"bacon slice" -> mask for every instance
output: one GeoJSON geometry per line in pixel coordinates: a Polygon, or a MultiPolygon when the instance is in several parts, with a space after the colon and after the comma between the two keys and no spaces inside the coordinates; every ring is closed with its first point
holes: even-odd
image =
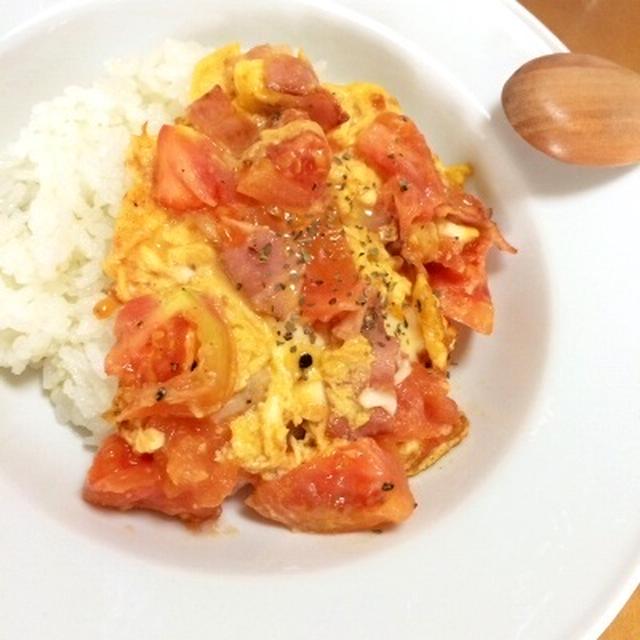
{"type": "Polygon", "coordinates": [[[298,247],[292,239],[283,237],[266,227],[254,227],[226,220],[225,222],[235,227],[236,239],[235,244],[224,246],[221,250],[221,258],[226,272],[239,289],[249,298],[256,311],[267,313],[279,319],[285,319],[298,308],[301,277],[305,266],[298,258],[298,247]]]}
{"type": "Polygon", "coordinates": [[[397,368],[397,358],[400,348],[398,339],[387,335],[382,315],[377,307],[372,307],[366,311],[363,323],[362,333],[369,341],[372,347],[374,359],[372,365],[369,386],[377,390],[395,393],[395,385],[394,378],[397,368]]]}
{"type": "Polygon", "coordinates": [[[311,65],[304,59],[292,55],[290,48],[265,45],[259,45],[245,54],[246,59],[263,59],[265,67],[265,84],[267,88],[281,95],[277,105],[282,109],[295,109],[305,112],[308,118],[318,123],[326,133],[348,120],[349,116],[342,108],[335,96],[321,86],[311,65]]]}
{"type": "Polygon", "coordinates": [[[257,126],[248,116],[237,109],[220,86],[216,85],[213,89],[191,104],[187,110],[187,119],[194,128],[207,136],[224,145],[235,154],[240,154],[257,140],[259,132],[257,126]]]}
{"type": "Polygon", "coordinates": [[[307,95],[316,89],[319,85],[318,79],[312,67],[306,60],[286,54],[276,54],[268,57],[265,61],[265,82],[267,87],[276,92],[299,96],[307,95]]]}
{"type": "Polygon", "coordinates": [[[405,234],[414,219],[419,218],[428,220],[434,217],[436,207],[446,200],[446,188],[436,168],[433,156],[424,138],[412,121],[405,116],[390,112],[386,112],[379,115],[374,122],[360,134],[356,143],[356,152],[370,166],[378,172],[385,182],[381,201],[389,208],[395,206],[398,216],[401,235],[405,234]]]}
{"type": "Polygon", "coordinates": [[[239,192],[256,200],[261,203],[298,211],[306,210],[323,197],[326,189],[326,183],[331,161],[331,151],[327,141],[320,131],[305,130],[298,134],[267,146],[263,156],[256,159],[242,172],[238,185],[239,192]]]}
{"type": "Polygon", "coordinates": [[[287,106],[301,110],[307,113],[308,117],[319,124],[326,133],[346,122],[349,118],[348,114],[344,111],[335,97],[327,90],[323,88],[319,88],[314,91],[303,96],[291,97],[286,101],[287,106]]]}

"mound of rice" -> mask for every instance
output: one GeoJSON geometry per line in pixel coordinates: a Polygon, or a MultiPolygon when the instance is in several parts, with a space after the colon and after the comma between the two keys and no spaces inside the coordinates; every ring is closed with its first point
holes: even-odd
{"type": "Polygon", "coordinates": [[[70,87],[59,97],[34,107],[28,125],[18,133],[16,142],[0,152],[0,365],[18,375],[28,367],[42,367],[42,386],[49,392],[59,420],[87,428],[94,440],[99,440],[109,428],[101,416],[110,405],[116,384],[104,374],[104,359],[112,340],[112,322],[96,320],[91,309],[110,285],[102,272],[102,263],[110,244],[115,220],[127,185],[124,161],[131,134],[138,133],[147,121],[152,132],[178,115],[187,104],[189,79],[194,63],[208,51],[196,43],[169,41],[145,58],[108,62],[105,77],[89,88],[70,87]]]}

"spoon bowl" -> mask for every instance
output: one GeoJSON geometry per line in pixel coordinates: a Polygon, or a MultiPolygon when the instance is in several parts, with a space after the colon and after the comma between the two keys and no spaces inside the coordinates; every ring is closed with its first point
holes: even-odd
{"type": "Polygon", "coordinates": [[[565,163],[598,166],[620,166],[640,162],[640,75],[603,58],[584,54],[563,53],[544,56],[527,62],[514,73],[505,84],[502,93],[502,104],[507,118],[517,133],[538,150],[565,163]]]}

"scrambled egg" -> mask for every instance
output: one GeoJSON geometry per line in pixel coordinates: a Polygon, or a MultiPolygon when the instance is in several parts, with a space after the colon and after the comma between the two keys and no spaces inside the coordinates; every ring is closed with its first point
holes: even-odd
{"type": "Polygon", "coordinates": [[[340,215],[343,224],[356,224],[371,214],[372,209],[376,204],[381,184],[380,179],[375,172],[363,162],[354,158],[349,152],[334,155],[333,162],[330,171],[328,181],[334,193],[334,201],[340,215]]]}
{"type": "Polygon", "coordinates": [[[227,45],[216,50],[202,59],[196,65],[192,77],[190,93],[190,100],[195,100],[203,95],[216,85],[221,86],[228,94],[234,90],[233,75],[230,69],[230,63],[241,54],[241,48],[239,43],[235,42],[227,45]]]}
{"type": "Polygon", "coordinates": [[[329,84],[325,85],[338,100],[345,111],[350,115],[349,119],[329,134],[329,139],[341,147],[349,147],[354,145],[360,132],[370,125],[380,112],[387,111],[401,113],[401,108],[396,98],[392,96],[382,87],[373,83],[357,82],[345,85],[335,85],[329,84]]]}
{"type": "MultiPolygon", "coordinates": [[[[105,272],[113,278],[116,297],[123,302],[148,293],[161,295],[177,285],[188,284],[191,289],[215,296],[221,303],[236,346],[237,362],[236,392],[242,392],[256,374],[266,370],[269,380],[264,398],[230,422],[232,437],[230,445],[222,454],[236,460],[248,471],[268,476],[294,467],[318,452],[339,443],[326,435],[326,424],[331,408],[355,427],[367,422],[369,412],[357,402],[356,387],[368,378],[371,360],[371,347],[363,336],[348,341],[339,348],[326,348],[318,338],[313,345],[306,334],[297,326],[291,340],[281,341],[282,328],[276,321],[257,314],[229,280],[219,263],[215,248],[199,228],[186,218],[171,217],[150,198],[153,139],[145,134],[133,139],[128,162],[134,183],[126,197],[117,223],[113,248],[105,263],[105,272]],[[301,353],[309,353],[315,364],[301,373],[298,361],[301,353]]],[[[162,434],[152,428],[124,432],[127,441],[138,453],[149,453],[163,446],[162,434]]]]}
{"type": "MultiPolygon", "coordinates": [[[[248,472],[272,477],[341,442],[327,436],[327,424],[331,414],[345,417],[353,428],[366,424],[372,411],[359,400],[359,391],[369,378],[373,358],[371,345],[362,335],[346,341],[339,347],[328,347],[319,340],[312,342],[299,325],[293,328],[291,340],[280,339],[282,328],[275,320],[257,314],[224,273],[206,229],[187,217],[169,216],[150,196],[155,139],[145,132],[132,140],[128,163],[134,182],[126,197],[117,223],[112,251],[105,263],[106,273],[113,279],[115,296],[122,302],[149,293],[161,295],[173,287],[188,285],[191,289],[215,296],[223,307],[236,347],[237,359],[235,393],[243,393],[260,373],[267,380],[263,396],[230,421],[232,440],[219,455],[235,460],[248,472]],[[298,360],[301,353],[312,355],[313,365],[301,372],[298,360]]],[[[425,348],[435,366],[444,369],[453,338],[424,275],[418,276],[415,284],[395,270],[394,257],[388,253],[380,233],[369,231],[359,223],[370,214],[379,196],[381,181],[374,171],[347,151],[334,155],[328,182],[356,264],[366,282],[378,291],[385,313],[386,332],[399,338],[403,360],[416,361],[425,348]]],[[[190,98],[197,98],[217,84],[234,96],[236,106],[250,110],[257,106],[273,104],[279,96],[265,86],[263,60],[242,60],[234,67],[230,64],[241,52],[237,43],[223,47],[200,61],[194,71],[190,98]]],[[[383,110],[400,112],[398,101],[376,84],[355,83],[343,86],[325,85],[351,117],[327,136],[339,148],[352,147],[359,133],[383,110]]],[[[423,253],[443,234],[469,241],[477,230],[447,222],[426,230],[416,230],[412,243],[423,253]]],[[[151,452],[163,446],[164,436],[154,429],[136,429],[123,435],[137,452],[151,452]]],[[[438,167],[449,184],[462,184],[470,171],[467,166],[438,167]]],[[[301,123],[293,122],[285,126],[296,128],[301,123]]],[[[273,132],[263,133],[264,143],[273,132]]]]}

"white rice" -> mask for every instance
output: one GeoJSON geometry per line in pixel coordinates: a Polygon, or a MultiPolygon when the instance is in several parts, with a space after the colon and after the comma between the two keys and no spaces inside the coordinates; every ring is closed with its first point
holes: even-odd
{"type": "Polygon", "coordinates": [[[0,152],[0,365],[18,375],[28,367],[42,367],[42,386],[49,392],[59,420],[87,428],[94,440],[99,440],[109,428],[101,416],[110,405],[116,384],[104,374],[104,358],[112,342],[112,322],[95,320],[92,310],[110,284],[101,271],[126,185],[124,159],[131,135],[139,132],[146,121],[152,132],[178,115],[186,106],[189,80],[194,63],[208,51],[199,44],[168,41],[161,48],[142,58],[107,63],[105,76],[90,88],[68,87],[60,97],[35,106],[27,126],[19,132],[16,142],[0,152]]]}

